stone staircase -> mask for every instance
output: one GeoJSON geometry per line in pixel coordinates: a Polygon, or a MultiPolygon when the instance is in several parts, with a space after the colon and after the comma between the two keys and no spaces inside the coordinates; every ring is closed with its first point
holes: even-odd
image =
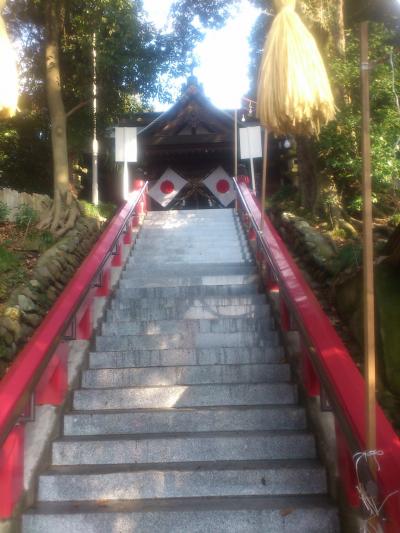
{"type": "Polygon", "coordinates": [[[52,444],[51,468],[39,477],[37,505],[23,516],[23,532],[28,533],[228,532],[299,533],[335,533],[339,531],[337,512],[326,495],[326,475],[317,458],[313,435],[307,429],[305,411],[297,404],[297,390],[291,378],[265,296],[259,292],[258,277],[240,223],[232,210],[215,210],[154,212],[148,214],[89,357],[88,369],[83,372],[81,388],[74,392],[72,409],[64,415],[63,435],[52,444]]]}

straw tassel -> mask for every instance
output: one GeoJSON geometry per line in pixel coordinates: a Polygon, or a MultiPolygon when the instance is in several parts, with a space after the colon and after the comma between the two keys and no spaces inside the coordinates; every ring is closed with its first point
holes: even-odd
{"type": "Polygon", "coordinates": [[[318,49],[316,42],[295,11],[296,0],[275,0],[277,14],[266,39],[259,75],[257,106],[257,115],[262,125],[270,131],[282,134],[318,135],[321,127],[335,117],[335,107],[332,93],[324,64],[318,49]]]}
{"type": "Polygon", "coordinates": [[[15,115],[17,109],[18,93],[18,80],[16,64],[16,58],[14,50],[9,40],[6,30],[5,24],[1,14],[5,4],[5,0],[0,0],[0,71],[2,74],[2,80],[0,84],[0,118],[9,118],[15,115]]]}

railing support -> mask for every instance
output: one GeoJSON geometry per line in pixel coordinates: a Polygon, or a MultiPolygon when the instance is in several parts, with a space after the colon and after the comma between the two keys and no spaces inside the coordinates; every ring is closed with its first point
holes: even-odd
{"type": "Polygon", "coordinates": [[[15,506],[18,502],[23,491],[24,445],[24,426],[18,424],[10,433],[0,449],[0,485],[1,489],[0,506],[0,520],[5,520],[11,517],[15,506]]]}
{"type": "Polygon", "coordinates": [[[0,383],[0,520],[10,519],[13,515],[16,504],[20,501],[23,490],[24,462],[24,429],[22,412],[34,396],[35,405],[50,405],[59,406],[64,402],[68,389],[68,358],[70,346],[67,341],[77,339],[90,339],[93,330],[94,304],[96,298],[110,295],[111,275],[111,267],[122,267],[123,258],[122,253],[124,245],[132,245],[132,228],[135,223],[135,208],[140,215],[136,220],[139,224],[146,210],[146,202],[144,198],[146,184],[142,184],[114,218],[57,300],[31,339],[21,351],[9,371],[0,383]]]}

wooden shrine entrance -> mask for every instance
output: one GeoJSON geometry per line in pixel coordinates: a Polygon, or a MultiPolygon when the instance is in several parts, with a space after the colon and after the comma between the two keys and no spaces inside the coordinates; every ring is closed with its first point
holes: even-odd
{"type": "MultiPolygon", "coordinates": [[[[159,114],[151,113],[141,113],[136,115],[133,120],[123,122],[120,126],[133,126],[138,128],[138,148],[139,160],[134,173],[135,177],[149,179],[149,189],[160,178],[167,169],[171,169],[188,182],[166,208],[187,209],[222,207],[218,199],[201,183],[214,169],[221,168],[229,175],[233,176],[234,120],[233,111],[222,111],[213,106],[205,96],[196,78],[190,77],[178,101],[168,111],[159,114]]],[[[151,210],[164,209],[152,199],[151,210]]]]}

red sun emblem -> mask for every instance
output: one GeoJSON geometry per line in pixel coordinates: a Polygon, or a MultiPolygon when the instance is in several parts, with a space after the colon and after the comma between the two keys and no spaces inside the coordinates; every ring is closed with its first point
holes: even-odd
{"type": "Polygon", "coordinates": [[[217,189],[218,193],[223,194],[228,192],[230,188],[230,186],[229,182],[225,179],[221,179],[217,182],[216,187],[216,191],[217,189]]]}
{"type": "Polygon", "coordinates": [[[171,194],[175,189],[174,183],[173,182],[169,180],[166,180],[161,183],[160,188],[161,192],[166,195],[169,194],[171,194]]]}

